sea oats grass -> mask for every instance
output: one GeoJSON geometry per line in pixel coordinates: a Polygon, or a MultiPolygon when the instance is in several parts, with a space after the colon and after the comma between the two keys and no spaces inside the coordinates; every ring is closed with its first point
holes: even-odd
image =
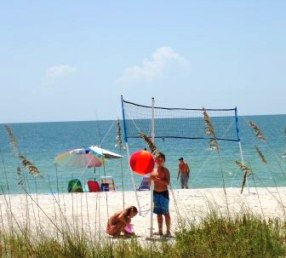
{"type": "Polygon", "coordinates": [[[233,218],[226,218],[220,217],[214,212],[199,225],[191,225],[190,228],[177,233],[175,247],[179,252],[179,257],[284,257],[286,253],[284,223],[278,220],[270,220],[266,221],[251,215],[247,215],[237,216],[233,218]]]}
{"type": "Polygon", "coordinates": [[[30,231],[20,232],[0,232],[0,256],[3,257],[62,257],[78,258],[91,257],[167,257],[230,257],[285,257],[286,253],[286,247],[285,222],[275,219],[264,220],[250,214],[238,215],[232,218],[222,216],[213,212],[198,224],[186,223],[185,227],[180,229],[172,240],[146,241],[143,243],[136,238],[124,239],[108,239],[104,238],[91,241],[88,235],[76,230],[72,233],[68,231],[63,234],[61,239],[57,239],[45,234],[35,237],[30,231]]]}

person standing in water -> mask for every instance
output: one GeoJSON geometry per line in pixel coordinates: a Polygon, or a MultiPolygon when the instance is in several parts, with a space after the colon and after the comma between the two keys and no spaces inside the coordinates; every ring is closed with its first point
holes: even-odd
{"type": "Polygon", "coordinates": [[[190,172],[190,169],[187,163],[185,162],[184,161],[183,157],[182,157],[178,159],[179,161],[179,167],[178,171],[177,180],[178,180],[180,176],[181,182],[181,188],[184,189],[188,189],[188,184],[190,172]]]}

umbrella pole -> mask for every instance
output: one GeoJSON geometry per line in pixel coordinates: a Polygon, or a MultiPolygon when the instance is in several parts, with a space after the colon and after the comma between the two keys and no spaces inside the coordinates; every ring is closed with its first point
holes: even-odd
{"type": "Polygon", "coordinates": [[[57,192],[59,195],[59,189],[58,178],[58,174],[57,165],[55,166],[56,168],[56,176],[57,188],[57,192]]]}
{"type": "MultiPolygon", "coordinates": [[[[106,191],[105,191],[106,205],[107,216],[109,219],[109,214],[108,199],[108,195],[106,191]]],[[[104,176],[106,176],[105,163],[103,166],[104,174],[104,176]]]]}

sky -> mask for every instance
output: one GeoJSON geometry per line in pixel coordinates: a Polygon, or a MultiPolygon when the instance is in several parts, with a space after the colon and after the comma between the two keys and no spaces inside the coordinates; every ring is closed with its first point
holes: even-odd
{"type": "Polygon", "coordinates": [[[154,96],[156,106],[191,108],[230,108],[237,107],[239,115],[285,114],[286,84],[286,0],[181,0],[177,1],[155,0],[136,1],[132,0],[112,1],[86,0],[12,1],[0,1],[0,123],[71,121],[107,120],[121,118],[121,95],[128,101],[151,106],[151,100],[154,96]]]}

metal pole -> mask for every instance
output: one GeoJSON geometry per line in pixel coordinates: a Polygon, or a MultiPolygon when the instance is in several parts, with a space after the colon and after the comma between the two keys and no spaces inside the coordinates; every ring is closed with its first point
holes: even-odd
{"type": "MultiPolygon", "coordinates": [[[[134,174],[130,166],[129,165],[129,169],[131,174],[131,179],[133,187],[133,188],[135,195],[138,208],[138,212],[140,216],[141,214],[141,209],[138,196],[136,189],[134,177],[134,174]]],[[[129,147],[128,143],[126,141],[126,148],[128,160],[130,160],[130,156],[129,147]]]]}
{"type": "MultiPolygon", "coordinates": [[[[238,143],[240,152],[240,156],[242,164],[244,164],[244,158],[242,148],[241,142],[239,141],[238,143]]],[[[249,194],[250,192],[250,191],[248,183],[248,179],[246,176],[246,184],[248,191],[249,194]]]]}
{"type": "MultiPolygon", "coordinates": [[[[151,179],[150,188],[150,238],[154,237],[153,236],[153,196],[154,184],[152,180],[151,179]]],[[[154,97],[152,97],[152,112],[151,129],[151,133],[152,141],[154,144],[155,136],[155,129],[154,112],[154,97]]]]}
{"type": "Polygon", "coordinates": [[[155,127],[154,112],[154,105],[155,101],[153,96],[152,98],[152,106],[151,121],[151,133],[152,141],[154,144],[155,140],[155,127]]]}
{"type": "MultiPolygon", "coordinates": [[[[125,119],[125,115],[123,101],[123,95],[121,95],[122,114],[123,122],[124,140],[125,141],[127,154],[128,160],[129,161],[130,159],[130,152],[128,143],[127,138],[126,128],[125,119]]],[[[130,166],[129,164],[129,166],[129,170],[131,175],[131,179],[133,187],[133,188],[135,195],[138,208],[138,212],[140,216],[141,214],[141,209],[138,196],[137,193],[135,184],[134,175],[132,170],[130,166]]]]}
{"type": "MultiPolygon", "coordinates": [[[[242,148],[241,142],[239,134],[238,119],[237,107],[235,107],[235,117],[236,129],[238,141],[239,148],[240,154],[240,156],[242,164],[246,164],[244,162],[244,158],[242,148]]],[[[250,192],[248,182],[248,178],[246,178],[246,183],[248,191],[249,194],[250,192]]]]}

